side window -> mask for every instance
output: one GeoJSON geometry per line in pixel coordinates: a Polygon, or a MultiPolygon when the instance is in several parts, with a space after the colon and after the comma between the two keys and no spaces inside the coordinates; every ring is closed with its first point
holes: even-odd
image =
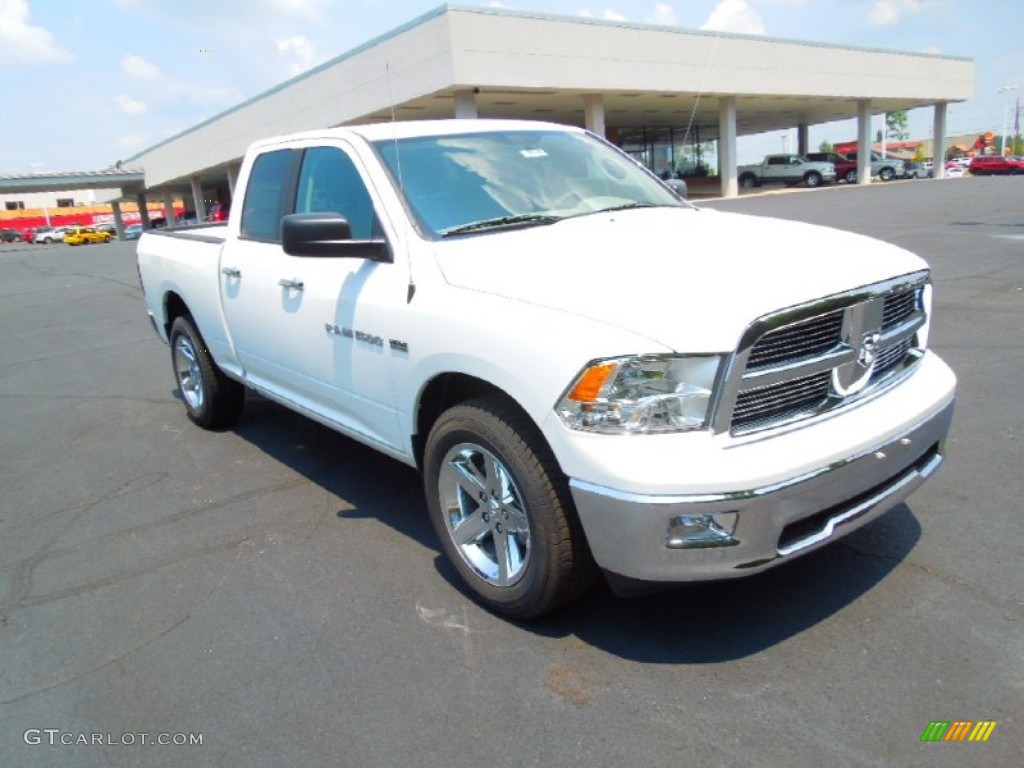
{"type": "Polygon", "coordinates": [[[353,239],[360,240],[370,239],[375,234],[373,204],[365,185],[351,159],[340,149],[333,147],[314,147],[306,150],[299,179],[295,213],[329,212],[340,213],[349,221],[353,239]]]}
{"type": "Polygon", "coordinates": [[[282,214],[282,197],[285,191],[293,151],[285,149],[269,152],[261,155],[256,159],[248,181],[241,218],[240,233],[243,238],[274,242],[280,242],[280,226],[282,214]]]}
{"type": "Polygon", "coordinates": [[[770,156],[768,159],[768,165],[784,165],[786,161],[786,158],[779,156],[770,156]]]}

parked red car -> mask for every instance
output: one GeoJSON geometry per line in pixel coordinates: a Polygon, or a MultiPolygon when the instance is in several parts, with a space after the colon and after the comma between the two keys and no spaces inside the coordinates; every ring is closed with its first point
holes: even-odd
{"type": "Polygon", "coordinates": [[[1024,173],[1024,161],[1002,156],[976,156],[970,160],[969,170],[972,175],[1019,174],[1024,173]]]}
{"type": "Polygon", "coordinates": [[[843,180],[851,184],[856,182],[857,178],[857,161],[833,152],[818,152],[814,153],[808,153],[804,156],[811,160],[827,162],[832,162],[835,167],[837,181],[843,180]]]}
{"type": "Polygon", "coordinates": [[[218,222],[227,221],[230,210],[230,203],[217,203],[212,206],[207,214],[207,221],[214,222],[218,222]]]}

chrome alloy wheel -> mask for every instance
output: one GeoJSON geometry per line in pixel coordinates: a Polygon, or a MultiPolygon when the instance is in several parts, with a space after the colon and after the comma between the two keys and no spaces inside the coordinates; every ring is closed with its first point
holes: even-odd
{"type": "Polygon", "coordinates": [[[182,394],[191,410],[196,411],[202,408],[204,401],[204,391],[202,370],[197,352],[191,340],[186,335],[179,335],[175,342],[174,351],[174,367],[177,380],[182,394]]]}
{"type": "Polygon", "coordinates": [[[463,560],[488,584],[499,587],[508,587],[517,583],[524,575],[529,561],[531,540],[529,522],[523,497],[510,472],[500,459],[483,447],[470,443],[461,443],[452,447],[443,459],[438,483],[442,510],[447,532],[463,560]]]}

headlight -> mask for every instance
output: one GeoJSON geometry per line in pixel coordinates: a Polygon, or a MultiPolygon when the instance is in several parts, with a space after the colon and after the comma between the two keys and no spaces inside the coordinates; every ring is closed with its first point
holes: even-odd
{"type": "Polygon", "coordinates": [[[619,434],[628,433],[641,434],[674,432],[701,429],[707,426],[712,391],[722,358],[718,356],[652,356],[595,360],[584,369],[559,402],[556,409],[559,415],[570,428],[586,431],[619,434]]]}

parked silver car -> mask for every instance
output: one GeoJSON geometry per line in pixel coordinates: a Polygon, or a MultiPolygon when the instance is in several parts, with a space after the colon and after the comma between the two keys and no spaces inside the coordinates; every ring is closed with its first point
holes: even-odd
{"type": "Polygon", "coordinates": [[[48,244],[54,242],[63,242],[66,228],[40,227],[35,232],[33,242],[37,244],[48,244]]]}

